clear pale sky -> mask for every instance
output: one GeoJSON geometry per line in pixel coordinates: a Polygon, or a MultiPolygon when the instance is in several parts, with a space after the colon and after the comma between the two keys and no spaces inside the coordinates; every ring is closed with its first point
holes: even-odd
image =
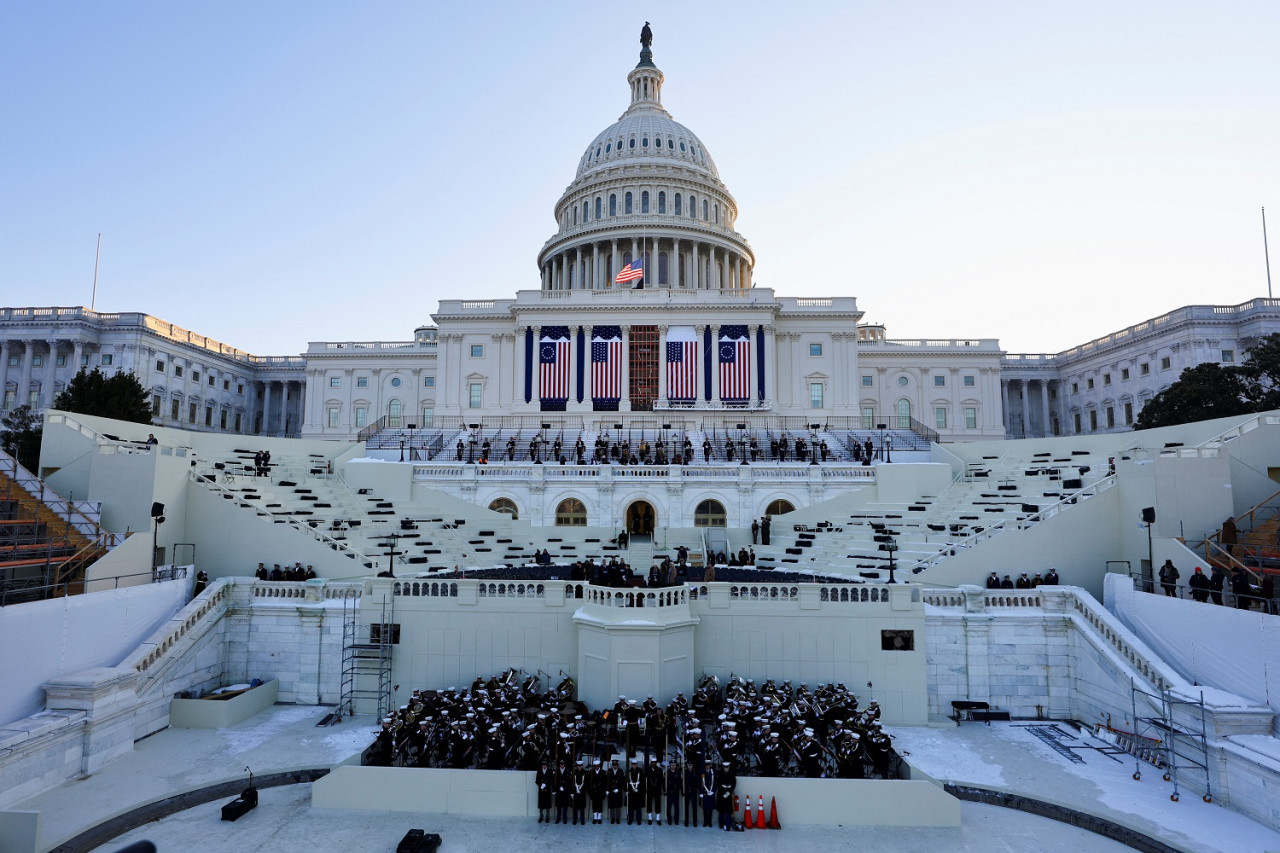
{"type": "Polygon", "coordinates": [[[1235,303],[1267,294],[1259,206],[1273,204],[1270,228],[1280,286],[1280,2],[874,3],[589,3],[83,2],[10,1],[0,9],[0,305],[89,305],[97,234],[104,233],[97,309],[150,313],[260,355],[295,354],[316,340],[404,340],[446,297],[505,297],[539,285],[535,254],[556,229],[551,212],[589,141],[625,109],[641,24],[650,20],[666,109],[703,139],[740,208],[738,227],[757,252],[756,283],[790,296],[855,295],[868,321],[886,323],[891,337],[996,337],[1011,352],[1054,352],[1187,303],[1235,303]]]}

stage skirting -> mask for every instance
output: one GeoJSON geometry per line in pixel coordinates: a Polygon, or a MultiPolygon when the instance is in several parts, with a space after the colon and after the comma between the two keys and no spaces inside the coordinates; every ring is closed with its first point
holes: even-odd
{"type": "MultiPolygon", "coordinates": [[[[537,817],[534,772],[368,767],[345,764],[313,783],[312,806],[318,808],[537,817]]],[[[932,782],[912,780],[849,780],[743,777],[736,788],[740,799],[750,796],[753,812],[762,794],[767,812],[772,799],[776,798],[780,824],[789,825],[900,826],[937,826],[956,827],[960,825],[960,802],[932,782]]]]}

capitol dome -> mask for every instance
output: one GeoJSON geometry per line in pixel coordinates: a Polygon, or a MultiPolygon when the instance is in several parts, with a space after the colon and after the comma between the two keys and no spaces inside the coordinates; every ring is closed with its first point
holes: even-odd
{"type": "Polygon", "coordinates": [[[573,181],[555,205],[558,232],[545,244],[538,257],[543,290],[602,290],[614,288],[617,273],[640,259],[644,270],[643,284],[630,286],[709,290],[742,290],[750,288],[754,255],[747,241],[734,230],[738,205],[720,178],[719,171],[701,139],[662,108],[661,96],[664,74],[652,63],[652,54],[646,45],[635,68],[627,76],[631,96],[629,106],[619,119],[596,136],[582,154],[573,181]]]}

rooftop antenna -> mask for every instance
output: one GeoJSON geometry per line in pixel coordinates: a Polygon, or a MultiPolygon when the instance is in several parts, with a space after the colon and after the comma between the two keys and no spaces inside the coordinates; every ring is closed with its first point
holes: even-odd
{"type": "Polygon", "coordinates": [[[1269,256],[1265,215],[1265,205],[1262,208],[1262,222],[1264,242],[1264,257],[1266,264],[1266,269],[1268,288],[1268,299],[1272,298],[1272,290],[1269,263],[1269,256]]]}
{"type": "MultiPolygon", "coordinates": [[[[95,265],[90,307],[91,311],[95,310],[96,304],[96,291],[98,278],[101,244],[102,235],[100,231],[97,240],[97,248],[95,258],[95,265]]],[[[1264,236],[1265,234],[1265,210],[1264,212],[1264,236]]]]}

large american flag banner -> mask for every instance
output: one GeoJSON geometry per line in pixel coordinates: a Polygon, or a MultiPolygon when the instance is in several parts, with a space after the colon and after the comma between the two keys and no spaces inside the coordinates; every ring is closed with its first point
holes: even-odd
{"type": "Polygon", "coordinates": [[[643,279],[644,275],[643,260],[639,258],[628,264],[621,269],[615,278],[615,283],[620,284],[643,279]]]}
{"type": "Polygon", "coordinates": [[[745,325],[725,325],[720,328],[718,352],[719,360],[720,396],[722,401],[746,401],[750,399],[750,381],[751,377],[750,342],[748,330],[745,325]]]}
{"type": "Polygon", "coordinates": [[[568,327],[562,326],[542,327],[539,348],[539,377],[540,399],[546,401],[565,401],[569,398],[570,378],[570,358],[571,346],[568,327]]]}
{"type": "Polygon", "coordinates": [[[671,326],[668,331],[666,351],[667,373],[667,396],[669,400],[680,401],[694,401],[697,397],[697,366],[696,355],[698,346],[696,332],[693,326],[671,326]]]}
{"type": "Polygon", "coordinates": [[[596,401],[615,401],[621,398],[622,340],[620,326],[595,326],[592,331],[591,358],[591,387],[592,399],[596,401]]]}

